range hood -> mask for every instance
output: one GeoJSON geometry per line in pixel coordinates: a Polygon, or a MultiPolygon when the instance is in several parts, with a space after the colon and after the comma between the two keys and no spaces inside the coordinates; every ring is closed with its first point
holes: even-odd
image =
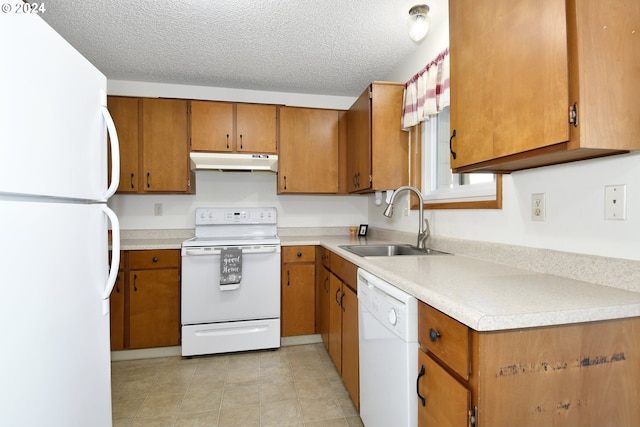
{"type": "Polygon", "coordinates": [[[278,168],[278,156],[271,154],[249,154],[227,153],[191,152],[190,155],[191,165],[191,169],[195,171],[209,170],[226,171],[254,171],[277,172],[278,168]]]}

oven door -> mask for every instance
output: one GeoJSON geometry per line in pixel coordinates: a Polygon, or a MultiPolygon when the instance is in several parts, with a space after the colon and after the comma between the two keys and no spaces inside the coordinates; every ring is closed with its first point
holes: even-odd
{"type": "Polygon", "coordinates": [[[281,249],[279,245],[265,245],[263,246],[239,246],[242,250],[242,274],[239,288],[232,290],[222,290],[220,284],[220,247],[182,247],[182,281],[181,316],[182,325],[188,325],[220,322],[279,318],[280,312],[280,255],[281,249]]]}

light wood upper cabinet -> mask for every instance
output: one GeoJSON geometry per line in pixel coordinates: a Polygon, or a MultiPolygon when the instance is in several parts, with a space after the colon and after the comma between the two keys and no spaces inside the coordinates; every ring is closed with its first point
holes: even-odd
{"type": "Polygon", "coordinates": [[[192,193],[196,190],[194,176],[190,169],[188,153],[188,120],[187,101],[181,100],[149,98],[119,97],[109,96],[108,106],[115,123],[119,138],[121,171],[118,193],[192,193]]]}
{"type": "Polygon", "coordinates": [[[401,116],[404,85],[400,83],[374,82],[366,89],[347,112],[347,188],[349,192],[366,192],[393,189],[408,183],[408,134],[401,130],[401,116]]]}
{"type": "Polygon", "coordinates": [[[272,154],[277,153],[277,105],[232,103],[209,101],[191,101],[191,151],[238,152],[272,154]]]}
{"type": "Polygon", "coordinates": [[[188,151],[188,126],[187,101],[183,100],[143,98],[142,103],[142,136],[143,154],[142,158],[143,184],[143,192],[191,192],[190,169],[188,151]]]}
{"type": "Polygon", "coordinates": [[[339,134],[340,116],[343,112],[335,110],[328,110],[307,108],[281,107],[279,124],[280,134],[280,142],[278,176],[278,193],[338,193],[339,189],[339,134]]]}
{"type": "Polygon", "coordinates": [[[454,171],[504,172],[613,154],[627,150],[640,150],[640,113],[636,107],[640,94],[640,82],[637,77],[640,61],[635,30],[640,19],[640,8],[636,0],[618,0],[614,2],[580,2],[576,0],[522,1],[498,0],[490,4],[468,0],[450,1],[451,119],[452,149],[457,155],[450,160],[454,171]],[[570,124],[570,107],[575,105],[577,109],[577,124],[570,124]]]}
{"type": "Polygon", "coordinates": [[[191,101],[191,151],[218,151],[222,152],[227,151],[234,151],[234,104],[230,103],[195,101],[191,101]]]}
{"type": "MultiPolygon", "coordinates": [[[[110,96],[108,98],[108,108],[116,126],[118,136],[120,151],[120,179],[117,193],[134,193],[138,192],[139,188],[140,175],[139,170],[139,150],[141,98],[110,96]]],[[[109,159],[111,155],[109,150],[109,159]]]]}

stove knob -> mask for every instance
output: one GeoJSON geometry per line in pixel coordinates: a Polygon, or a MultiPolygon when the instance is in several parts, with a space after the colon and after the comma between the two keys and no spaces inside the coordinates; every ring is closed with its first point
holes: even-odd
{"type": "Polygon", "coordinates": [[[391,325],[395,326],[397,323],[397,314],[395,310],[395,309],[392,308],[389,313],[388,316],[388,320],[391,325]]]}

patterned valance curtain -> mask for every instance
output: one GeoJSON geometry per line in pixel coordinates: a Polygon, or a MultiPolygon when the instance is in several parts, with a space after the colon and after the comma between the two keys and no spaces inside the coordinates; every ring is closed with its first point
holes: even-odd
{"type": "Polygon", "coordinates": [[[428,120],[430,116],[436,114],[449,105],[450,101],[449,64],[449,49],[447,48],[441,53],[421,71],[405,83],[404,90],[403,108],[402,117],[402,129],[407,130],[423,121],[428,120]]]}

